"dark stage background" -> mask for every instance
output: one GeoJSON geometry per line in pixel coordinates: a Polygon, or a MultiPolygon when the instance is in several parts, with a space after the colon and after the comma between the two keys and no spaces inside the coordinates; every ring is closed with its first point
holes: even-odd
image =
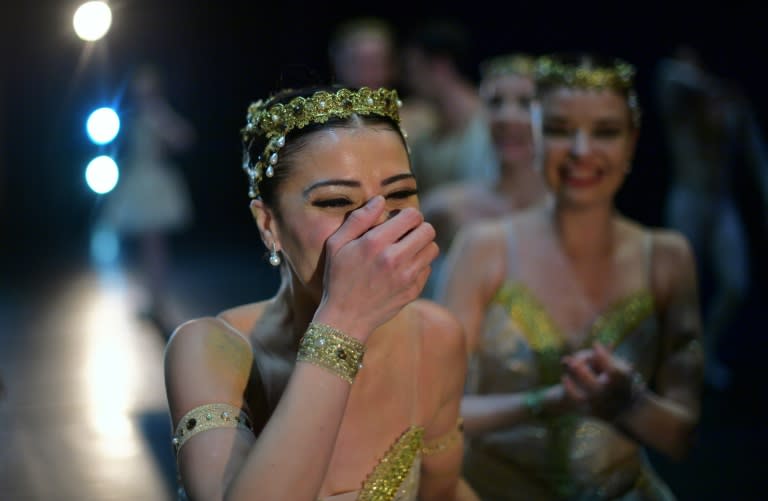
{"type": "MultiPolygon", "coordinates": [[[[655,121],[650,83],[657,61],[682,41],[698,47],[714,71],[739,82],[756,105],[761,122],[765,123],[768,81],[763,60],[767,46],[762,14],[750,4],[732,2],[686,7],[670,2],[535,2],[501,3],[488,1],[424,5],[405,1],[374,3],[376,8],[340,7],[324,2],[228,2],[125,0],[111,2],[114,20],[108,37],[91,45],[77,40],[72,31],[71,20],[77,1],[3,2],[1,20],[3,41],[2,102],[0,193],[5,254],[45,260],[84,244],[101,200],[87,189],[83,179],[84,164],[98,151],[120,155],[120,140],[102,149],[91,145],[83,132],[87,112],[107,102],[120,107],[126,81],[135,66],[148,60],[164,68],[172,104],[193,121],[201,135],[193,150],[179,159],[193,192],[197,218],[189,237],[254,240],[240,160],[239,129],[244,122],[246,105],[283,83],[300,82],[302,78],[327,77],[326,44],[333,24],[352,14],[376,14],[391,20],[399,30],[429,16],[447,16],[462,20],[473,37],[475,61],[506,51],[594,50],[627,59],[638,66],[638,88],[645,117],[635,168],[618,201],[627,214],[649,224],[660,224],[666,176],[664,152],[655,121]]],[[[753,202],[745,189],[745,209],[753,209],[753,202]]]]}

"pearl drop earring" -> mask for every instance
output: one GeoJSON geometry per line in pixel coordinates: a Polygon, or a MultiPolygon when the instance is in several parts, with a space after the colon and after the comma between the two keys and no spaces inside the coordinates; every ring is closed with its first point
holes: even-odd
{"type": "Polygon", "coordinates": [[[272,266],[276,267],[280,265],[282,261],[274,243],[272,245],[272,250],[270,251],[269,258],[269,262],[272,266]]]}

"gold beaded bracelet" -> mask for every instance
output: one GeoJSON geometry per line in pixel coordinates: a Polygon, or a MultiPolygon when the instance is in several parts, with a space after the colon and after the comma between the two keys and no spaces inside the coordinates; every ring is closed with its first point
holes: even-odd
{"type": "Polygon", "coordinates": [[[183,416],[176,427],[172,440],[174,452],[177,456],[180,449],[192,436],[204,431],[216,428],[239,428],[253,431],[253,427],[247,414],[240,408],[224,403],[214,403],[199,406],[191,410],[183,416]]]}
{"type": "Polygon", "coordinates": [[[322,367],[341,377],[351,384],[362,365],[362,360],[365,350],[365,345],[359,341],[328,325],[312,322],[299,343],[297,361],[305,361],[322,367]]]}

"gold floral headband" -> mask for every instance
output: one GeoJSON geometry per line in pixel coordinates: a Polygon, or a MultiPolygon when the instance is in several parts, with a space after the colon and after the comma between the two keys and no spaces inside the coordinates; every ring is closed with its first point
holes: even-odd
{"type": "Polygon", "coordinates": [[[247,155],[242,165],[250,181],[249,197],[254,198],[259,196],[258,185],[264,177],[272,177],[278,161],[278,152],[285,144],[285,137],[291,130],[303,128],[310,124],[322,124],[333,118],[345,118],[354,114],[365,115],[376,115],[390,118],[399,124],[399,109],[401,103],[395,90],[380,88],[375,90],[365,87],[355,90],[343,88],[335,92],[319,91],[308,97],[295,97],[288,102],[271,105],[271,100],[254,102],[248,108],[246,125],[241,131],[243,142],[247,146],[258,136],[267,137],[267,145],[254,163],[247,155]]]}
{"type": "Polygon", "coordinates": [[[508,54],[494,57],[482,63],[480,69],[483,78],[490,78],[511,75],[515,75],[532,76],[535,68],[535,58],[524,54],[508,54]]]}
{"type": "Polygon", "coordinates": [[[543,56],[537,59],[535,66],[535,77],[538,84],[547,85],[564,85],[570,87],[589,89],[611,89],[621,91],[628,91],[632,89],[635,72],[634,66],[621,60],[615,60],[613,64],[608,66],[597,66],[588,60],[575,64],[568,64],[557,61],[547,56],[543,56]]]}
{"type": "Polygon", "coordinates": [[[632,124],[636,127],[640,127],[642,114],[634,85],[634,78],[636,71],[634,66],[620,59],[614,59],[611,64],[595,64],[588,56],[575,63],[565,63],[547,56],[541,56],[536,61],[534,73],[534,79],[537,87],[560,86],[583,89],[593,89],[598,90],[609,89],[624,94],[631,113],[632,124]]]}

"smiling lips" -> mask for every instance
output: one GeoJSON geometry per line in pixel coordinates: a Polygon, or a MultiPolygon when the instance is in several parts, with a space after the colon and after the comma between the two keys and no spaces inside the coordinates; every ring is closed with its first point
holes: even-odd
{"type": "Polygon", "coordinates": [[[562,167],[559,171],[562,179],[564,183],[571,187],[580,188],[590,187],[599,183],[605,175],[603,169],[597,168],[591,168],[572,166],[570,167],[562,167]]]}

